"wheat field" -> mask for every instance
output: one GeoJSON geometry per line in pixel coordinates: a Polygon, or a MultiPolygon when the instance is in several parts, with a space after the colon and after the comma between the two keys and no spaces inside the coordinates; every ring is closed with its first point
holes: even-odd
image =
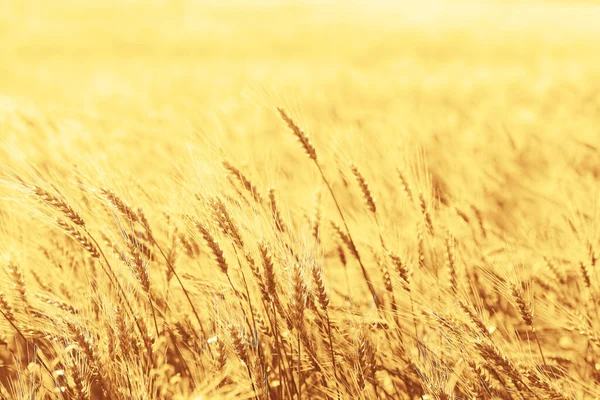
{"type": "Polygon", "coordinates": [[[242,1],[4,0],[0,12],[0,398],[15,399],[600,399],[600,202],[600,6],[591,2],[316,1],[242,1]]]}

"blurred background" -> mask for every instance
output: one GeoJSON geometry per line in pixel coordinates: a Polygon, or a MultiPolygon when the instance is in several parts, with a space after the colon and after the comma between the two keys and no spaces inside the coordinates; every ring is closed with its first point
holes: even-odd
{"type": "MultiPolygon", "coordinates": [[[[367,1],[153,1],[91,0],[19,1],[4,0],[0,12],[0,126],[3,132],[0,153],[6,160],[26,156],[34,162],[48,162],[48,156],[75,163],[79,157],[107,164],[128,160],[122,167],[133,173],[149,156],[168,160],[194,142],[202,149],[243,154],[240,163],[259,166],[265,160],[280,168],[290,168],[276,161],[281,154],[292,157],[297,153],[292,140],[281,135],[281,125],[272,111],[277,104],[287,106],[315,136],[316,143],[336,149],[352,141],[372,140],[367,148],[351,146],[364,152],[364,157],[377,156],[391,148],[400,150],[398,141],[410,138],[423,146],[440,145],[439,134],[454,132],[449,148],[467,151],[489,145],[506,130],[523,137],[541,130],[548,141],[568,135],[588,135],[600,108],[600,5],[591,2],[367,1]],[[132,154],[126,149],[134,142],[141,154],[132,154]],[[276,147],[272,152],[264,139],[276,147]]],[[[439,154],[432,163],[443,162],[439,154]]]]}
{"type": "Polygon", "coordinates": [[[495,73],[500,81],[529,73],[533,87],[551,72],[575,81],[595,69],[600,56],[595,50],[600,40],[600,5],[591,3],[554,2],[358,1],[195,1],[185,0],[163,1],[90,1],[60,0],[48,2],[4,0],[0,12],[0,31],[2,95],[32,100],[41,105],[102,107],[102,103],[118,104],[152,99],[155,107],[161,108],[194,98],[194,104],[218,101],[240,94],[240,85],[260,83],[283,89],[295,84],[294,93],[303,95],[298,78],[309,77],[313,85],[330,82],[346,75],[381,74],[388,81],[373,84],[410,86],[413,81],[450,85],[465,81],[473,83],[495,73]]]}

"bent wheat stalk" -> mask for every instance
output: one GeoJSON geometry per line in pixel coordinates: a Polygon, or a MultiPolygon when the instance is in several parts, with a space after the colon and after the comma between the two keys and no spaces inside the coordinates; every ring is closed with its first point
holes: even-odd
{"type": "MultiPolygon", "coordinates": [[[[308,136],[295,122],[287,113],[284,108],[278,107],[277,109],[281,118],[287,125],[299,141],[302,146],[309,157],[315,163],[320,175],[328,189],[331,195],[337,210],[341,218],[348,237],[354,249],[356,249],[356,247],[345,218],[335,194],[329,181],[326,177],[318,160],[316,151],[308,136]]],[[[382,305],[377,295],[375,288],[359,254],[356,250],[355,255],[361,268],[361,271],[366,282],[369,290],[378,309],[381,309],[382,305]]]]}

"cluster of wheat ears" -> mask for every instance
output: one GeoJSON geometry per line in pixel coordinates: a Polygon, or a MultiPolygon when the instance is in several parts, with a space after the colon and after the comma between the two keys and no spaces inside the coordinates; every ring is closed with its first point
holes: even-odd
{"type": "Polygon", "coordinates": [[[553,399],[598,398],[600,377],[597,255],[594,242],[580,235],[575,220],[564,224],[580,241],[569,254],[539,251],[524,240],[519,244],[506,235],[474,204],[455,202],[424,172],[405,166],[384,173],[394,175],[391,187],[371,187],[364,166],[350,161],[337,169],[348,180],[334,185],[336,168],[325,161],[298,120],[279,107],[281,134],[294,135],[308,157],[300,168],[314,168],[319,195],[307,212],[290,210],[277,189],[260,187],[234,160],[224,159],[219,164],[220,191],[198,190],[185,207],[165,208],[154,204],[142,185],[128,189],[127,195],[74,172],[74,178],[53,180],[33,168],[27,173],[8,171],[3,178],[15,203],[28,207],[18,218],[33,221],[30,232],[22,231],[19,239],[29,254],[6,254],[1,263],[6,272],[0,292],[0,395],[5,398],[112,399],[254,398],[258,399],[377,398],[414,399],[553,399]],[[387,215],[381,202],[399,202],[404,216],[387,215]],[[363,205],[350,213],[346,206],[353,196],[363,205]],[[32,235],[47,235],[42,247],[32,235]],[[406,232],[399,241],[394,231],[406,232]]]}

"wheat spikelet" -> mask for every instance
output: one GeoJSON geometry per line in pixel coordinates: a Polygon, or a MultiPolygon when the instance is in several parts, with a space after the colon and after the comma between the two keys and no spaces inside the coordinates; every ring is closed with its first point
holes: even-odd
{"type": "Polygon", "coordinates": [[[233,349],[235,353],[240,359],[242,361],[247,365],[249,364],[248,346],[241,332],[233,325],[228,326],[228,331],[230,336],[233,349]]]}
{"type": "Polygon", "coordinates": [[[96,346],[91,338],[84,333],[80,327],[71,322],[67,322],[67,327],[69,332],[73,338],[76,343],[86,356],[89,361],[93,363],[99,362],[99,355],[97,351],[96,346]]]}
{"type": "Polygon", "coordinates": [[[402,283],[405,290],[410,291],[410,273],[408,268],[406,264],[402,260],[399,256],[388,250],[388,255],[396,269],[402,280],[402,283]]]}
{"type": "Polygon", "coordinates": [[[144,240],[150,240],[151,237],[153,237],[151,228],[148,220],[145,213],[141,207],[138,207],[137,212],[137,216],[138,214],[140,224],[144,227],[145,231],[145,235],[143,235],[144,240]]]}
{"type": "Polygon", "coordinates": [[[131,336],[129,327],[126,320],[126,317],[123,312],[121,308],[115,308],[115,322],[113,330],[116,336],[116,346],[121,352],[125,356],[129,354],[134,348],[133,344],[135,341],[131,336]]]}
{"type": "Polygon", "coordinates": [[[470,220],[467,214],[463,211],[458,208],[459,207],[454,206],[453,208],[456,213],[465,223],[470,224],[470,220]]]}
{"type": "Polygon", "coordinates": [[[96,345],[91,338],[87,335],[77,326],[71,322],[67,322],[67,328],[73,339],[81,351],[85,354],[86,358],[90,364],[90,373],[94,382],[99,386],[102,393],[107,397],[107,389],[103,377],[103,365],[96,345]]]}
{"type": "Polygon", "coordinates": [[[297,263],[295,263],[292,269],[292,283],[293,287],[292,292],[292,298],[291,311],[292,321],[299,330],[301,330],[303,325],[304,313],[306,307],[307,297],[307,292],[301,270],[301,266],[297,263]]]}
{"type": "Polygon", "coordinates": [[[367,382],[375,385],[377,384],[375,374],[377,363],[375,356],[376,350],[371,342],[367,331],[361,329],[359,336],[357,354],[359,386],[363,391],[367,382]]]}
{"type": "Polygon", "coordinates": [[[82,217],[68,204],[66,200],[55,195],[37,185],[33,185],[32,190],[35,196],[36,196],[44,203],[54,208],[65,215],[70,221],[76,225],[81,227],[85,227],[85,223],[82,217]]]}
{"type": "Polygon", "coordinates": [[[311,232],[313,237],[318,244],[320,241],[320,226],[322,213],[321,204],[321,195],[319,190],[315,195],[314,207],[312,216],[310,220],[311,226],[311,232]]]}
{"type": "Polygon", "coordinates": [[[39,274],[34,271],[36,270],[31,270],[30,272],[36,282],[43,290],[47,292],[51,292],[53,291],[52,287],[47,284],[39,275],[39,274]]]}
{"type": "Polygon", "coordinates": [[[287,125],[298,140],[309,157],[315,161],[317,161],[317,156],[316,151],[309,138],[307,134],[289,117],[284,108],[278,106],[277,110],[280,116],[287,125]]]}
{"type": "Polygon", "coordinates": [[[79,400],[89,400],[90,398],[89,388],[87,382],[87,380],[81,370],[80,366],[74,363],[68,369],[73,379],[72,391],[74,395],[74,399],[79,400]]]}
{"type": "Polygon", "coordinates": [[[137,214],[114,192],[108,188],[104,187],[100,189],[102,194],[107,198],[112,205],[132,223],[139,222],[139,218],[137,214]]]}
{"type": "Polygon", "coordinates": [[[269,188],[268,193],[269,205],[276,227],[280,232],[285,233],[287,230],[283,221],[277,202],[275,195],[275,188],[269,188]]]}
{"type": "Polygon", "coordinates": [[[4,316],[11,322],[15,323],[15,317],[13,308],[10,305],[4,293],[0,292],[0,308],[3,312],[4,316]]]}
{"type": "Polygon", "coordinates": [[[167,258],[166,260],[167,264],[172,266],[174,268],[167,268],[166,273],[167,282],[170,282],[174,275],[176,265],[179,258],[181,247],[181,241],[175,228],[174,231],[169,234],[169,245],[166,251],[167,258]]]}
{"type": "Polygon", "coordinates": [[[206,227],[198,222],[196,222],[196,227],[203,237],[214,256],[216,262],[221,271],[226,275],[228,270],[228,265],[224,255],[223,251],[217,241],[213,238],[212,234],[208,231],[206,227]]]}
{"type": "Polygon", "coordinates": [[[590,290],[592,286],[591,279],[588,267],[586,263],[580,260],[579,264],[581,273],[585,284],[588,288],[590,290]]]}
{"type": "Polygon", "coordinates": [[[255,358],[250,366],[251,374],[254,378],[254,384],[256,393],[259,398],[267,397],[268,385],[269,384],[268,373],[266,372],[261,364],[260,358],[255,358]]]}
{"type": "Polygon", "coordinates": [[[94,243],[89,240],[87,236],[81,233],[74,227],[70,225],[66,222],[60,219],[56,220],[58,226],[67,234],[80,244],[89,254],[93,258],[100,259],[100,253],[98,249],[94,243]]]}
{"type": "Polygon", "coordinates": [[[18,294],[20,299],[24,306],[25,310],[29,310],[30,306],[28,299],[28,294],[25,279],[19,264],[11,260],[8,265],[8,271],[12,278],[14,287],[18,294]]]}
{"type": "Polygon", "coordinates": [[[531,382],[532,386],[542,390],[548,397],[549,399],[556,400],[566,400],[569,398],[562,391],[555,388],[535,371],[527,370],[524,374],[528,379],[529,382],[531,382]]]}
{"type": "Polygon", "coordinates": [[[417,235],[417,248],[418,264],[420,268],[425,268],[426,264],[425,243],[422,226],[422,224],[418,224],[416,233],[417,235]]]}
{"type": "Polygon", "coordinates": [[[446,255],[447,265],[449,273],[450,279],[450,288],[453,294],[456,295],[458,290],[458,283],[454,252],[455,244],[455,240],[449,232],[447,232],[445,240],[446,248],[446,255]]]}
{"type": "Polygon", "coordinates": [[[150,293],[150,281],[148,271],[148,263],[144,260],[140,251],[136,244],[130,240],[126,240],[127,245],[129,249],[129,253],[131,257],[128,263],[135,277],[140,284],[145,293],[150,293]]]}
{"type": "Polygon", "coordinates": [[[559,283],[563,285],[566,284],[566,279],[562,273],[560,271],[556,265],[554,261],[547,257],[544,257],[544,260],[548,268],[552,273],[555,278],[559,283]]]}
{"type": "Polygon", "coordinates": [[[422,214],[423,214],[428,231],[431,236],[434,236],[435,233],[429,208],[427,206],[426,201],[423,194],[419,192],[419,202],[422,214]]]}
{"type": "Polygon", "coordinates": [[[358,252],[353,242],[347,234],[341,230],[341,228],[334,221],[330,221],[330,223],[335,232],[338,237],[347,247],[353,255],[357,258],[359,258],[358,252]]]}
{"type": "MultiPolygon", "coordinates": [[[[155,341],[155,337],[151,334],[146,323],[146,321],[142,316],[138,315],[134,315],[134,322],[138,327],[139,331],[140,329],[141,342],[135,342],[136,346],[140,353],[144,347],[149,350],[148,354],[148,358],[144,360],[145,363],[149,363],[152,361],[153,353],[153,345],[155,341]]],[[[157,336],[158,334],[158,328],[157,330],[157,336]]]]}
{"type": "Polygon", "coordinates": [[[477,349],[485,360],[492,363],[499,368],[508,376],[512,379],[518,382],[521,381],[521,375],[517,368],[510,360],[500,353],[500,351],[494,346],[484,341],[477,341],[475,345],[477,349]]]}
{"type": "Polygon", "coordinates": [[[46,303],[63,310],[68,312],[72,314],[78,314],[79,312],[73,305],[59,299],[51,297],[46,295],[40,294],[34,294],[34,296],[46,303]]]}
{"type": "Polygon", "coordinates": [[[382,261],[378,255],[373,252],[373,255],[377,263],[382,274],[384,285],[385,288],[387,292],[393,295],[393,288],[391,276],[388,267],[386,263],[382,262],[382,261]]]}
{"type": "Polygon", "coordinates": [[[191,258],[195,258],[198,252],[198,249],[194,242],[190,241],[183,233],[179,233],[178,237],[179,241],[183,247],[184,251],[187,256],[191,258]]]}
{"type": "Polygon", "coordinates": [[[132,235],[127,232],[122,232],[122,235],[126,243],[128,243],[128,247],[133,246],[135,247],[137,252],[148,260],[152,261],[156,260],[154,254],[150,247],[143,243],[139,237],[132,235]]]}
{"type": "Polygon", "coordinates": [[[581,318],[576,318],[578,319],[577,323],[573,324],[569,328],[570,330],[578,332],[581,335],[587,338],[589,342],[600,348],[600,335],[598,335],[594,329],[590,326],[589,321],[585,320],[581,318]]]}
{"type": "Polygon", "coordinates": [[[217,198],[210,202],[212,208],[213,214],[215,221],[223,233],[231,237],[233,241],[239,249],[244,250],[245,244],[238,226],[232,218],[227,208],[221,199],[217,198]]]}
{"type": "Polygon", "coordinates": [[[366,206],[368,210],[374,214],[376,214],[376,207],[375,200],[373,196],[370,188],[368,184],[363,176],[354,163],[350,162],[350,167],[362,192],[364,201],[366,206]]]}
{"type": "Polygon", "coordinates": [[[274,266],[267,246],[264,241],[258,241],[258,247],[261,255],[264,271],[264,284],[266,288],[265,294],[270,298],[276,295],[276,280],[274,266]]]}
{"type": "Polygon", "coordinates": [[[267,287],[264,282],[261,273],[252,256],[248,253],[246,253],[245,258],[251,270],[253,276],[258,286],[263,299],[268,303],[270,296],[267,287]]]}
{"type": "Polygon", "coordinates": [[[465,313],[473,325],[478,328],[479,332],[485,336],[489,338],[491,337],[490,333],[486,325],[477,313],[469,307],[466,303],[459,299],[457,303],[461,310],[465,313]]]}
{"type": "Polygon", "coordinates": [[[472,209],[476,217],[478,225],[481,234],[485,239],[487,236],[487,230],[484,223],[483,217],[480,210],[474,205],[471,205],[471,209],[472,209]]]}
{"type": "Polygon", "coordinates": [[[469,366],[473,372],[477,377],[479,381],[478,383],[482,386],[482,392],[478,392],[483,398],[486,395],[490,395],[499,391],[497,386],[487,371],[475,362],[470,360],[468,362],[469,366]]]}
{"type": "Polygon", "coordinates": [[[263,202],[262,197],[257,187],[237,168],[229,162],[224,160],[222,163],[224,167],[227,171],[233,175],[252,196],[258,204],[263,202]]]}
{"type": "Polygon", "coordinates": [[[410,201],[411,203],[414,202],[413,194],[409,183],[402,171],[399,169],[397,169],[397,173],[400,180],[402,190],[410,201]]]}
{"type": "Polygon", "coordinates": [[[216,368],[218,371],[222,371],[226,368],[227,364],[228,357],[227,350],[225,346],[225,344],[222,339],[217,338],[217,342],[216,340],[218,351],[218,355],[216,361],[216,368]]]}
{"type": "Polygon", "coordinates": [[[252,314],[254,315],[255,320],[257,329],[263,335],[269,337],[273,336],[273,333],[265,320],[254,306],[251,306],[252,310],[252,314]]]}
{"type": "Polygon", "coordinates": [[[522,288],[518,285],[513,283],[510,287],[511,293],[514,299],[517,304],[520,314],[523,320],[528,326],[532,326],[533,322],[533,315],[530,307],[528,303],[525,298],[525,295],[522,288]]]}
{"type": "Polygon", "coordinates": [[[345,253],[343,248],[341,245],[337,245],[336,248],[337,254],[340,261],[345,268],[347,265],[347,261],[345,253]]]}
{"type": "Polygon", "coordinates": [[[588,243],[588,250],[590,261],[591,266],[594,267],[596,266],[597,261],[599,257],[597,252],[595,251],[594,246],[592,243],[588,243]]]}
{"type": "Polygon", "coordinates": [[[323,281],[322,271],[317,265],[313,265],[313,267],[311,270],[313,285],[315,291],[315,295],[318,300],[321,307],[325,310],[327,310],[329,303],[329,297],[323,281]]]}

